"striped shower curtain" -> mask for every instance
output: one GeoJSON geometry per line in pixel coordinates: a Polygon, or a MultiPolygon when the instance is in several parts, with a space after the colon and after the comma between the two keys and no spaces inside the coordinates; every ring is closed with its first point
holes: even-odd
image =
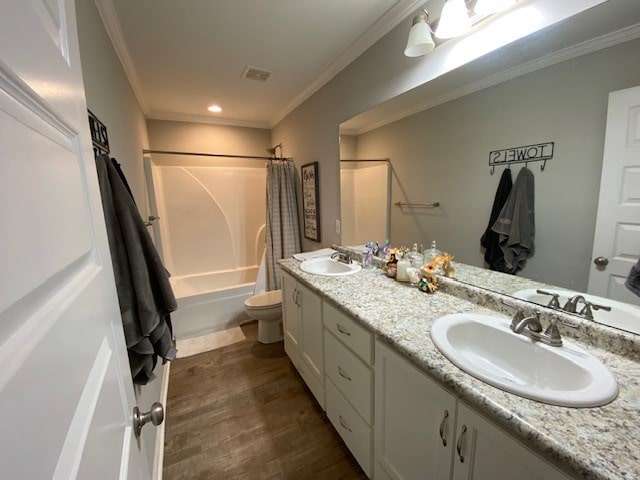
{"type": "Polygon", "coordinates": [[[286,160],[274,160],[269,161],[267,165],[266,192],[266,212],[267,216],[266,235],[267,290],[275,290],[281,288],[281,279],[277,260],[290,257],[295,253],[300,252],[300,232],[296,192],[296,171],[293,162],[286,160]]]}

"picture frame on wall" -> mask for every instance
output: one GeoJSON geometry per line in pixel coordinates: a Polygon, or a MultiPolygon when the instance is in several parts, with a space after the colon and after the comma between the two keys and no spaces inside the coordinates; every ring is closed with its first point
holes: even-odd
{"type": "Polygon", "coordinates": [[[321,237],[320,232],[319,201],[318,161],[308,164],[302,165],[301,170],[303,205],[303,223],[304,237],[311,240],[319,242],[321,237]]]}

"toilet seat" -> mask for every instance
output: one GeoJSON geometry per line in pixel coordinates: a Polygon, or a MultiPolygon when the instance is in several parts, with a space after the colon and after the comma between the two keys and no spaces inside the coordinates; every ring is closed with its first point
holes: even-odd
{"type": "Polygon", "coordinates": [[[282,302],[282,293],[280,289],[272,291],[261,293],[253,296],[245,300],[244,304],[248,309],[255,310],[269,309],[281,306],[282,302]]]}

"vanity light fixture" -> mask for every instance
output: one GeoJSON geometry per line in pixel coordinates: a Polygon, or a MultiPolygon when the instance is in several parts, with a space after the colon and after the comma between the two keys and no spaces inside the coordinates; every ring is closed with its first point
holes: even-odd
{"type": "Polygon", "coordinates": [[[441,39],[450,39],[462,35],[471,29],[471,21],[469,17],[465,1],[463,0],[447,0],[443,7],[438,25],[434,35],[441,39]]]}
{"type": "Polygon", "coordinates": [[[431,28],[428,22],[429,18],[427,11],[423,9],[414,16],[406,47],[404,51],[405,56],[410,57],[416,57],[427,54],[435,48],[435,43],[431,34],[431,28]]]}
{"type": "Polygon", "coordinates": [[[505,9],[515,4],[516,0],[477,0],[476,4],[474,8],[474,12],[478,15],[490,15],[496,13],[505,9]]]}
{"type": "Polygon", "coordinates": [[[218,113],[222,112],[222,108],[218,105],[215,105],[215,104],[208,107],[207,110],[214,113],[218,113]]]}

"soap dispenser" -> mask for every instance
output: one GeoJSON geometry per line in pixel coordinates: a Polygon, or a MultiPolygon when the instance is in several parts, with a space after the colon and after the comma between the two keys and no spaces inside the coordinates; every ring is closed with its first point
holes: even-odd
{"type": "Polygon", "coordinates": [[[411,268],[411,264],[409,260],[405,254],[401,259],[398,260],[397,265],[397,269],[396,280],[399,282],[411,282],[406,268],[411,268]]]}

